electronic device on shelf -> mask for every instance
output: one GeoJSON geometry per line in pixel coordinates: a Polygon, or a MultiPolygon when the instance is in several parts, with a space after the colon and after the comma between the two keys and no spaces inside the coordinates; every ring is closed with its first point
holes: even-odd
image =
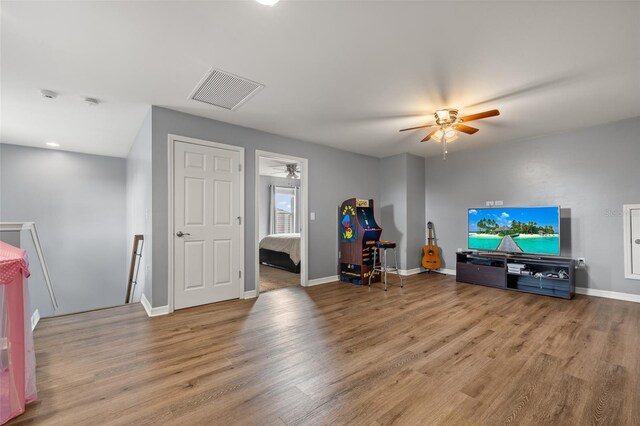
{"type": "Polygon", "coordinates": [[[468,249],[488,252],[500,252],[512,254],[533,255],[540,255],[539,260],[544,260],[544,256],[560,256],[560,206],[537,206],[535,207],[508,207],[472,208],[468,210],[468,249]]]}
{"type": "Polygon", "coordinates": [[[475,253],[467,251],[456,253],[457,260],[456,267],[456,281],[483,285],[516,291],[570,299],[575,295],[575,273],[576,261],[570,258],[558,257],[549,257],[541,259],[536,256],[489,253],[475,253]]]}

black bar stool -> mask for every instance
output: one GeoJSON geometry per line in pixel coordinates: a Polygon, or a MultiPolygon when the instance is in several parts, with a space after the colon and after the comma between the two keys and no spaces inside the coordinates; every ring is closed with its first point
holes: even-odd
{"type": "Polygon", "coordinates": [[[387,291],[387,272],[395,272],[398,276],[400,280],[401,288],[403,288],[403,284],[402,277],[399,273],[396,250],[396,243],[392,241],[376,241],[376,250],[374,250],[373,266],[374,267],[369,277],[369,286],[371,286],[371,279],[374,273],[379,272],[384,272],[384,290],[387,291]],[[395,267],[389,267],[387,261],[387,250],[393,249],[395,263],[395,267]],[[381,260],[380,266],[376,265],[377,252],[382,251],[380,256],[381,260]]]}

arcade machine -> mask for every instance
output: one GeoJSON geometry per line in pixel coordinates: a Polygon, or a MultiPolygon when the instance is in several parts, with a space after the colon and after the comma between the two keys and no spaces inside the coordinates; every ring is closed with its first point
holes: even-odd
{"type": "MultiPolygon", "coordinates": [[[[339,273],[341,281],[348,282],[359,285],[366,284],[373,269],[373,256],[377,241],[379,241],[382,229],[375,221],[373,199],[365,200],[353,198],[343,202],[340,208],[339,215],[340,250],[339,257],[339,273]]],[[[372,276],[372,282],[380,282],[380,273],[372,276]]]]}

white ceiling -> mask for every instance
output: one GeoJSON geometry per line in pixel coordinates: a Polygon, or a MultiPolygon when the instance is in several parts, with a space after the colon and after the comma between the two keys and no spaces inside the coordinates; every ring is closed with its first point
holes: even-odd
{"type": "Polygon", "coordinates": [[[422,155],[438,155],[437,143],[419,143],[425,131],[398,133],[398,129],[428,123],[435,108],[458,107],[463,115],[498,107],[502,116],[476,122],[480,132],[472,136],[464,135],[452,144],[450,151],[501,142],[510,142],[640,116],[640,3],[606,2],[420,2],[348,1],[318,2],[290,0],[269,8],[252,1],[212,2],[2,2],[1,129],[3,142],[39,146],[52,139],[68,150],[125,157],[150,105],[158,105],[298,139],[381,157],[406,152],[422,155]],[[236,111],[229,111],[188,100],[189,94],[211,66],[266,84],[264,89],[236,111]],[[42,88],[58,91],[60,98],[46,102],[37,92],[42,88]],[[104,102],[95,109],[82,104],[82,96],[93,96],[104,102]]]}

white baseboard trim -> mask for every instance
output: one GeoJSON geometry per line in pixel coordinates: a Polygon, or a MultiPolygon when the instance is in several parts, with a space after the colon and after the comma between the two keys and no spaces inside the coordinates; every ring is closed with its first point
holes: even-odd
{"type": "Polygon", "coordinates": [[[613,299],[633,302],[640,303],[640,295],[610,291],[589,288],[575,287],[575,293],[590,296],[600,297],[613,299]]]}
{"type": "Polygon", "coordinates": [[[32,315],[31,318],[31,327],[32,331],[35,329],[40,319],[40,316],[39,311],[37,308],[32,315]]]}
{"type": "Polygon", "coordinates": [[[243,295],[243,299],[247,299],[256,298],[257,296],[257,291],[255,290],[251,290],[249,291],[245,291],[243,295]]]}
{"type": "Polygon", "coordinates": [[[335,276],[330,276],[321,278],[313,279],[308,281],[308,287],[312,286],[330,283],[334,282],[339,281],[339,276],[337,275],[333,275],[335,276]]]}
{"type": "Polygon", "coordinates": [[[170,314],[169,313],[169,309],[168,305],[157,307],[152,307],[150,303],[144,294],[142,294],[140,303],[142,304],[148,316],[152,317],[170,314]]]}
{"type": "Polygon", "coordinates": [[[407,270],[402,270],[404,269],[399,270],[400,275],[403,276],[408,276],[418,274],[423,271],[422,270],[419,266],[418,268],[415,268],[407,270]]]}
{"type": "Polygon", "coordinates": [[[448,269],[442,268],[444,269],[439,269],[438,271],[446,275],[450,275],[455,276],[456,274],[456,270],[454,269],[448,269]]]}

